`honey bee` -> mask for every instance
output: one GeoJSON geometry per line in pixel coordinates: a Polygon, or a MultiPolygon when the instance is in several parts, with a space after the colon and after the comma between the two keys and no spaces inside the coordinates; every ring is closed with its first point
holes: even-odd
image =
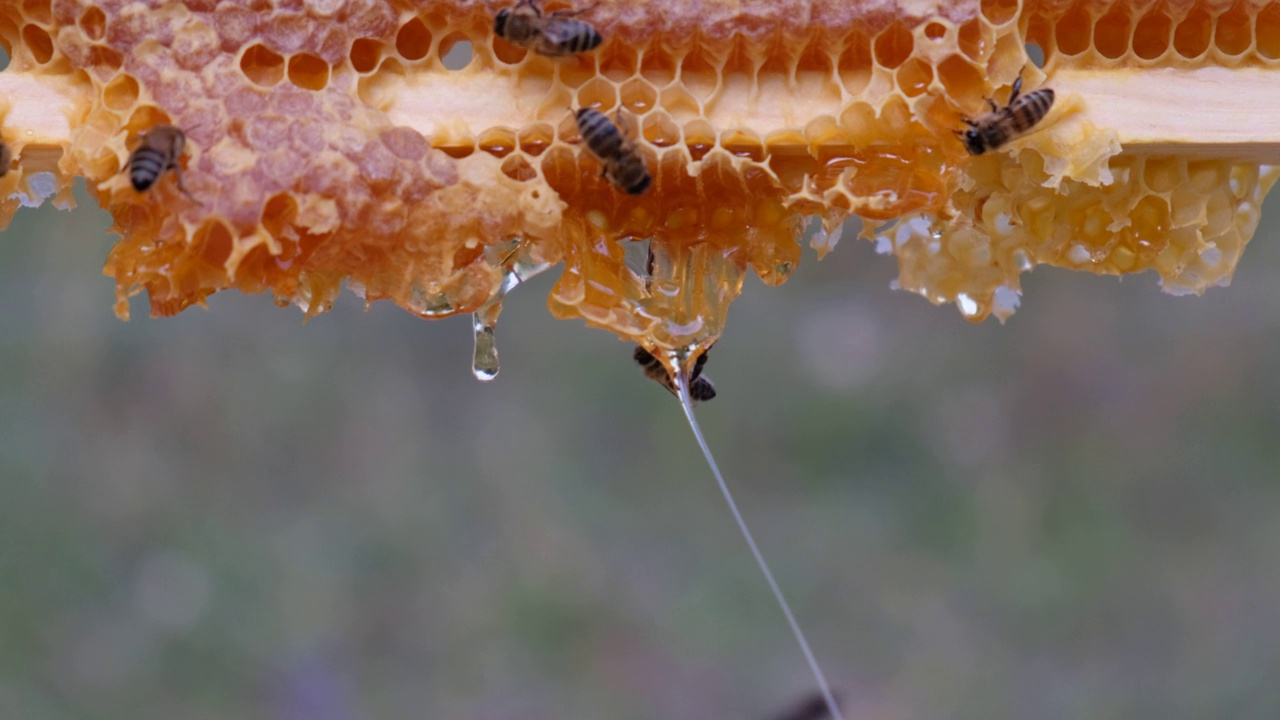
{"type": "Polygon", "coordinates": [[[980,155],[989,150],[997,149],[1018,135],[1027,132],[1046,116],[1054,102],[1055,92],[1049,88],[1039,89],[1020,97],[1022,79],[1020,75],[1013,85],[1009,101],[1005,107],[998,107],[992,99],[986,99],[992,110],[975,120],[963,119],[972,128],[964,131],[953,131],[960,137],[971,155],[980,155]]]}
{"type": "Polygon", "coordinates": [[[775,720],[826,720],[831,717],[830,712],[830,707],[821,693],[814,692],[788,708],[780,715],[776,716],[775,720]]]}
{"type": "Polygon", "coordinates": [[[528,48],[542,55],[557,57],[572,55],[592,50],[602,43],[601,35],[591,24],[571,17],[591,10],[594,6],[575,11],[559,10],[544,16],[536,0],[521,0],[513,7],[500,11],[495,18],[494,28],[495,34],[516,45],[528,48]]]}
{"type": "Polygon", "coordinates": [[[602,164],[602,176],[606,178],[617,188],[629,194],[636,195],[642,194],[651,185],[651,177],[635,141],[627,137],[629,126],[622,118],[620,112],[614,116],[619,120],[617,125],[601,112],[591,108],[581,108],[576,113],[576,120],[579,131],[588,149],[602,164]]]}
{"type": "Polygon", "coordinates": [[[12,151],[8,145],[2,140],[0,140],[0,177],[5,176],[9,171],[12,160],[12,151]]]}
{"type": "MultiPolygon", "coordinates": [[[[674,395],[678,396],[677,385],[662,362],[642,346],[637,346],[633,356],[636,362],[642,366],[645,375],[663,386],[674,395]]],[[[694,404],[711,400],[716,396],[716,391],[710,380],[702,375],[702,371],[707,359],[709,350],[698,357],[689,379],[689,388],[690,398],[694,404]]]]}
{"type": "Polygon", "coordinates": [[[167,125],[156,125],[142,135],[139,146],[133,150],[126,165],[133,187],[140,192],[147,190],[167,171],[173,169],[175,172],[179,189],[190,198],[194,199],[185,187],[179,160],[184,150],[185,136],[181,129],[167,125]]]}

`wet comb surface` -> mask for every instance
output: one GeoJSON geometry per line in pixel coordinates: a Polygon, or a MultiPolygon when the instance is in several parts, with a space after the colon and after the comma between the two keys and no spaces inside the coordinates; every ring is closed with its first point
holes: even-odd
{"type": "MultiPolygon", "coordinates": [[[[708,347],[719,335],[748,270],[769,284],[784,282],[799,264],[805,216],[818,215],[828,231],[853,215],[901,265],[899,285],[936,302],[955,302],[966,318],[1007,317],[1019,301],[1019,276],[1039,264],[1117,274],[1155,269],[1166,289],[1185,293],[1228,282],[1276,171],[1242,152],[1190,154],[1121,146],[1116,130],[1091,123],[1088,97],[1060,90],[1048,118],[1000,151],[972,159],[953,133],[1023,73],[1025,94],[1061,78],[1117,77],[1136,72],[1248,71],[1270,80],[1280,61],[1280,14],[1275,3],[1234,4],[1195,2],[1148,4],[989,1],[936,4],[810,2],[603,2],[584,15],[606,39],[595,51],[565,58],[545,58],[493,36],[493,17],[507,2],[391,3],[192,2],[157,5],[29,0],[0,9],[0,36],[14,60],[1,77],[10,97],[4,132],[21,170],[0,180],[2,194],[43,195],[49,182],[65,204],[71,178],[85,176],[122,235],[105,268],[118,284],[117,313],[127,315],[127,296],[145,291],[154,315],[171,315],[225,288],[266,293],[315,315],[330,307],[344,282],[368,300],[388,299],[425,318],[480,311],[495,321],[501,296],[533,268],[564,265],[548,303],[558,317],[580,318],[652,349],[708,347]],[[654,182],[642,196],[617,193],[583,146],[571,114],[578,106],[627,111],[654,182]],[[185,182],[198,204],[180,194],[170,173],[142,195],[119,172],[137,136],[158,123],[186,131],[185,182]],[[652,278],[624,263],[626,244],[651,240],[652,278]],[[462,42],[472,47],[466,67],[449,70],[441,59],[462,42]],[[1028,64],[1027,42],[1044,49],[1044,71],[1028,64]]],[[[10,196],[0,211],[7,218],[19,203],[10,196]]]]}

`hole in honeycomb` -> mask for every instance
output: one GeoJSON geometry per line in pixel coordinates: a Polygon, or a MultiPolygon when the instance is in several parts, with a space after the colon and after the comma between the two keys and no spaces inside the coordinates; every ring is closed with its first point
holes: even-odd
{"type": "Polygon", "coordinates": [[[1045,59],[1044,52],[1040,45],[1034,42],[1030,42],[1025,45],[1024,49],[1029,60],[1036,68],[1043,68],[1045,59]]]}
{"type": "Polygon", "coordinates": [[[79,21],[79,25],[81,29],[88,38],[95,41],[100,40],[105,36],[106,17],[105,14],[99,7],[89,6],[81,16],[79,21]]]}
{"type": "Polygon", "coordinates": [[[530,156],[536,157],[542,154],[555,140],[555,129],[550,125],[543,122],[521,130],[518,138],[521,151],[530,156]]]}
{"type": "Polygon", "coordinates": [[[399,55],[403,58],[409,60],[418,60],[426,56],[430,51],[432,39],[431,33],[421,19],[415,17],[401,27],[396,36],[396,48],[399,55]]]}
{"type": "Polygon", "coordinates": [[[604,110],[611,109],[617,105],[617,89],[613,84],[601,78],[594,78],[578,90],[576,107],[594,107],[604,110]]]}
{"type": "MultiPolygon", "coordinates": [[[[52,23],[51,4],[50,0],[23,0],[22,5],[22,13],[28,20],[48,25],[52,23]]],[[[7,5],[17,5],[13,1],[7,5]]]]}
{"type": "Polygon", "coordinates": [[[1223,184],[1226,180],[1220,161],[1214,160],[1198,160],[1189,162],[1186,169],[1188,179],[1193,186],[1202,193],[1208,194],[1223,184]]]}
{"type": "Polygon", "coordinates": [[[1197,6],[1180,22],[1175,30],[1173,44],[1177,53],[1185,58],[1196,58],[1203,54],[1209,46],[1213,25],[1212,18],[1204,7],[1197,6]]]}
{"type": "Polygon", "coordinates": [[[895,77],[897,86],[909,97],[917,97],[925,92],[933,79],[933,71],[930,65],[919,59],[911,59],[899,68],[895,77]]]}
{"type": "Polygon", "coordinates": [[[233,247],[232,235],[226,225],[218,221],[208,221],[199,228],[192,239],[192,243],[195,250],[194,254],[210,265],[217,267],[223,266],[230,255],[233,247]]]}
{"type": "Polygon", "coordinates": [[[666,53],[648,52],[642,58],[640,68],[640,75],[656,87],[663,87],[674,81],[676,74],[674,60],[666,53]]]}
{"type": "Polygon", "coordinates": [[[874,45],[874,54],[879,65],[888,69],[896,69],[910,56],[914,49],[914,37],[901,23],[895,22],[877,36],[874,45]]]}
{"type": "Polygon", "coordinates": [[[704,120],[696,120],[684,126],[683,133],[685,143],[694,161],[700,161],[716,144],[716,134],[714,128],[704,120]]]}
{"type": "Polygon", "coordinates": [[[1094,28],[1094,43],[1097,50],[1102,56],[1111,59],[1118,59],[1127,53],[1130,34],[1129,17],[1126,6],[1117,5],[1113,10],[1102,17],[1096,24],[1094,28]]]}
{"type": "Polygon", "coordinates": [[[872,75],[873,64],[871,54],[871,45],[869,39],[861,33],[853,33],[846,39],[845,48],[838,59],[837,70],[841,81],[847,92],[853,95],[859,94],[869,85],[872,75]]]}
{"type": "Polygon", "coordinates": [[[657,92],[646,80],[635,78],[625,83],[620,90],[620,95],[623,105],[634,113],[642,115],[653,107],[657,99],[657,92]]]}
{"type": "Polygon", "coordinates": [[[169,117],[163,110],[151,105],[143,105],[134,111],[125,127],[130,136],[135,137],[157,125],[168,124],[172,123],[169,117]]]}
{"type": "Polygon", "coordinates": [[[1077,6],[1065,14],[1058,22],[1055,29],[1055,38],[1058,51],[1065,55],[1078,55],[1088,50],[1091,33],[1091,20],[1084,8],[1077,6]]]}
{"type": "Polygon", "coordinates": [[[103,103],[110,109],[117,111],[126,111],[136,103],[139,93],[139,87],[137,81],[132,77],[126,74],[122,74],[117,76],[104,87],[103,94],[103,103]]]}
{"type": "Polygon", "coordinates": [[[269,198],[263,208],[261,224],[274,238],[281,241],[295,239],[296,231],[292,227],[297,216],[298,206],[291,193],[278,193],[269,198]]]}
{"type": "Polygon", "coordinates": [[[104,45],[96,44],[91,46],[87,66],[95,68],[99,71],[104,71],[114,72],[119,70],[123,63],[123,54],[114,48],[104,45]]]}
{"type": "Polygon", "coordinates": [[[935,21],[925,25],[924,30],[925,37],[931,40],[938,41],[943,40],[946,36],[947,30],[947,26],[935,21]]]}
{"type": "Polygon", "coordinates": [[[478,139],[479,148],[483,151],[496,157],[502,158],[514,150],[516,141],[512,132],[504,128],[492,128],[483,132],[478,139]]]}
{"type": "Polygon", "coordinates": [[[241,69],[245,76],[253,82],[261,86],[272,86],[280,82],[284,75],[284,61],[283,57],[261,44],[255,44],[243,52],[240,63],[241,69]]]}
{"type": "Polygon", "coordinates": [[[474,55],[474,47],[470,40],[464,35],[460,33],[452,33],[441,40],[439,54],[446,69],[453,71],[458,71],[464,69],[472,62],[474,55]]]}
{"type": "Polygon", "coordinates": [[[38,64],[46,64],[52,59],[53,51],[53,43],[48,33],[38,26],[29,24],[22,29],[23,44],[31,53],[38,64]]]}
{"type": "Polygon", "coordinates": [[[796,93],[801,97],[811,98],[819,102],[837,102],[840,97],[840,90],[834,81],[832,57],[815,44],[810,44],[800,55],[795,66],[796,93]]]}
{"type": "Polygon", "coordinates": [[[599,72],[614,83],[621,83],[636,74],[638,63],[638,57],[634,50],[624,44],[610,44],[609,51],[599,59],[599,72]]]}
{"type": "Polygon", "coordinates": [[[476,149],[473,144],[462,142],[457,144],[433,146],[447,155],[455,159],[459,159],[467,157],[473,154],[476,149]]]}
{"type": "Polygon", "coordinates": [[[1223,52],[1229,55],[1239,55],[1247,51],[1252,45],[1252,36],[1248,11],[1242,3],[1237,3],[1229,10],[1218,18],[1215,39],[1216,46],[1223,52]]]}
{"type": "Polygon", "coordinates": [[[1256,16],[1256,45],[1258,53],[1263,57],[1269,59],[1275,59],[1280,58],[1280,4],[1270,3],[1256,16]]]}
{"type": "Polygon", "coordinates": [[[561,62],[556,63],[556,72],[561,82],[568,87],[575,88],[579,87],[589,80],[597,76],[594,55],[584,54],[565,59],[561,62]]]}
{"type": "Polygon", "coordinates": [[[654,113],[643,120],[642,135],[647,142],[656,147],[669,147],[680,143],[680,128],[666,113],[654,113]]]}
{"type": "Polygon", "coordinates": [[[1131,214],[1133,230],[1141,246],[1151,246],[1165,237],[1169,228],[1169,207],[1164,199],[1153,195],[1148,195],[1139,201],[1131,214]]]}
{"type": "Polygon", "coordinates": [[[1146,60],[1152,60],[1162,56],[1168,50],[1173,33],[1173,26],[1171,18],[1163,12],[1156,11],[1145,14],[1137,23],[1133,38],[1133,51],[1140,58],[1146,60]]]}
{"type": "Polygon", "coordinates": [[[975,61],[984,61],[992,43],[988,36],[989,32],[988,26],[980,20],[974,19],[962,24],[958,33],[958,43],[961,50],[966,56],[975,61]]]}
{"type": "Polygon", "coordinates": [[[738,157],[747,158],[757,162],[763,160],[765,154],[763,141],[758,135],[752,132],[743,130],[730,130],[721,139],[721,147],[733,155],[738,157]]]}
{"type": "Polygon", "coordinates": [[[983,74],[970,62],[962,56],[952,55],[938,65],[938,71],[939,79],[945,88],[947,96],[954,99],[977,96],[982,93],[984,86],[983,74]]]}
{"type": "Polygon", "coordinates": [[[328,85],[330,68],[325,61],[314,55],[304,53],[293,56],[290,60],[288,66],[288,77],[295,86],[306,89],[316,91],[324,89],[328,85]]]}
{"type": "Polygon", "coordinates": [[[526,50],[503,39],[495,36],[492,41],[492,50],[494,55],[500,63],[511,65],[517,64],[523,60],[527,54],[526,50]]]}
{"type": "Polygon", "coordinates": [[[519,182],[525,182],[537,178],[537,172],[523,155],[512,155],[503,162],[501,168],[502,172],[508,177],[519,182]]]}
{"type": "Polygon", "coordinates": [[[692,119],[701,115],[700,105],[696,99],[684,90],[679,83],[668,87],[661,92],[661,106],[679,122],[692,119]]]}
{"type": "Polygon", "coordinates": [[[717,71],[702,53],[697,50],[683,58],[680,70],[680,84],[694,96],[700,100],[706,100],[714,91],[717,84],[717,71]]]}
{"type": "Polygon", "coordinates": [[[1011,19],[1017,14],[1019,4],[1018,0],[981,0],[981,12],[993,25],[1002,25],[1011,19]]]}
{"type": "Polygon", "coordinates": [[[372,72],[377,66],[382,54],[382,45],[379,41],[369,38],[358,38],[353,43],[350,53],[350,60],[353,68],[357,73],[366,74],[372,72]]]}
{"type": "Polygon", "coordinates": [[[1164,157],[1150,157],[1146,159],[1143,174],[1143,181],[1147,188],[1154,192],[1161,193],[1168,192],[1182,182],[1181,165],[1172,158],[1164,157]]]}

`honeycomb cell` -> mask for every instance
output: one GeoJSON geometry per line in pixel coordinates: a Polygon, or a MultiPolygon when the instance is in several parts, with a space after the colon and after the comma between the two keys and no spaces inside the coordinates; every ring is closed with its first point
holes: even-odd
{"type": "Polygon", "coordinates": [[[646,80],[636,78],[625,82],[619,90],[622,105],[637,115],[642,115],[652,109],[657,101],[657,92],[646,80]]]}
{"type": "Polygon", "coordinates": [[[637,74],[639,59],[636,51],[629,46],[617,43],[609,44],[607,51],[600,53],[598,60],[599,66],[599,73],[612,82],[620,84],[637,74]]]}
{"type": "Polygon", "coordinates": [[[284,78],[284,58],[262,44],[255,44],[245,50],[240,59],[240,69],[248,79],[259,86],[268,87],[278,84],[284,78]]]}
{"type": "Polygon", "coordinates": [[[982,94],[985,84],[985,78],[981,71],[962,55],[952,55],[939,64],[937,71],[938,78],[945,88],[947,96],[951,98],[961,98],[976,97],[982,94]]]}
{"type": "MultiPolygon", "coordinates": [[[[570,88],[578,88],[588,81],[597,77],[597,70],[594,56],[586,55],[580,55],[570,58],[566,58],[555,64],[555,72],[560,82],[570,88]]],[[[550,63],[548,59],[537,57],[535,59],[550,63]]]]}
{"type": "Polygon", "coordinates": [[[1173,43],[1175,51],[1184,58],[1191,59],[1198,58],[1206,52],[1212,39],[1213,25],[1213,19],[1203,6],[1197,6],[1191,10],[1175,29],[1173,43]]]}
{"type": "Polygon", "coordinates": [[[501,38],[495,36],[492,40],[491,49],[494,56],[501,63],[508,65],[515,65],[521,62],[526,58],[528,51],[523,48],[512,44],[501,38]]]}
{"type": "Polygon", "coordinates": [[[171,124],[171,120],[168,114],[161,109],[152,105],[143,105],[136,108],[125,125],[130,135],[135,137],[157,125],[171,124]]]}
{"type": "Polygon", "coordinates": [[[298,204],[291,193],[274,193],[264,205],[261,218],[261,222],[265,230],[274,238],[280,241],[296,239],[297,232],[293,225],[298,213],[298,204]]]}
{"type": "Polygon", "coordinates": [[[94,41],[99,41],[105,36],[106,26],[106,17],[104,12],[100,8],[96,7],[90,6],[82,14],[79,21],[79,26],[87,38],[94,41]]]}
{"type": "Polygon", "coordinates": [[[431,33],[421,18],[414,17],[403,25],[396,34],[396,49],[401,58],[412,61],[419,60],[427,56],[431,49],[432,41],[431,33]]]}
{"type": "Polygon", "coordinates": [[[948,26],[938,21],[934,21],[924,24],[923,31],[925,38],[937,42],[944,41],[947,35],[948,30],[948,26]]]}
{"type": "Polygon", "coordinates": [[[618,105],[618,91],[615,85],[601,78],[595,78],[578,89],[575,107],[593,107],[604,110],[610,110],[618,105]]]}
{"type": "Polygon", "coordinates": [[[642,125],[642,137],[650,144],[656,147],[670,147],[679,144],[681,140],[680,128],[668,114],[659,112],[651,114],[644,118],[642,125]]]}
{"type": "Polygon", "coordinates": [[[898,88],[909,97],[916,97],[921,95],[926,91],[933,80],[933,68],[927,63],[918,59],[911,59],[902,65],[895,74],[895,82],[898,88]]]}
{"type": "Polygon", "coordinates": [[[1056,47],[1060,53],[1070,56],[1079,55],[1089,49],[1090,43],[1092,20],[1083,7],[1076,6],[1069,11],[1055,25],[1055,35],[1056,47]]]}
{"type": "Polygon", "coordinates": [[[1160,193],[1168,193],[1183,181],[1181,163],[1170,157],[1148,157],[1145,162],[1143,172],[1143,181],[1147,188],[1153,192],[1160,193]]]}
{"type": "Polygon", "coordinates": [[[847,93],[855,96],[861,94],[870,83],[874,67],[872,58],[871,43],[870,39],[861,33],[854,32],[846,38],[844,49],[839,57],[837,64],[837,73],[847,93]]]}
{"type": "Polygon", "coordinates": [[[1124,56],[1128,52],[1131,33],[1129,14],[1127,8],[1122,5],[1116,5],[1112,10],[1097,21],[1094,27],[1094,47],[1104,57],[1110,59],[1117,59],[1124,56]]]}
{"type": "Polygon", "coordinates": [[[514,150],[516,146],[516,138],[514,133],[506,128],[491,128],[481,133],[477,142],[480,150],[496,157],[503,158],[514,150]]]}
{"type": "Polygon", "coordinates": [[[670,54],[657,51],[646,51],[641,58],[640,67],[640,76],[659,89],[666,86],[675,81],[676,73],[676,65],[670,54]]]}
{"type": "Polygon", "coordinates": [[[702,115],[700,103],[696,98],[684,90],[682,86],[677,84],[663,89],[660,94],[660,107],[667,112],[678,122],[683,122],[702,115]]]}
{"type": "Polygon", "coordinates": [[[1237,3],[1223,15],[1218,18],[1214,39],[1214,43],[1220,51],[1231,56],[1241,55],[1251,48],[1253,41],[1250,16],[1243,4],[1237,3]]]}
{"type": "Polygon", "coordinates": [[[454,71],[461,71],[466,69],[475,58],[473,44],[467,35],[457,32],[453,32],[441,39],[437,53],[437,57],[441,59],[447,69],[454,71]]]}
{"type": "Polygon", "coordinates": [[[288,76],[291,83],[300,88],[316,91],[322,90],[328,85],[330,72],[329,65],[322,59],[312,54],[305,53],[292,56],[288,64],[288,76]]]}
{"type": "Polygon", "coordinates": [[[1270,3],[1260,11],[1255,19],[1256,29],[1256,49],[1260,56],[1269,60],[1280,59],[1280,4],[1270,3]]]}
{"type": "Polygon", "coordinates": [[[911,55],[914,49],[914,37],[901,23],[895,22],[876,36],[874,44],[874,53],[877,63],[881,66],[888,69],[896,69],[911,55]]]}
{"type": "Polygon", "coordinates": [[[550,124],[540,123],[521,130],[518,137],[519,149],[528,156],[535,157],[541,155],[555,141],[556,131],[550,124]]]}
{"type": "Polygon", "coordinates": [[[202,224],[192,238],[192,246],[195,250],[194,255],[208,265],[216,267],[222,267],[230,256],[234,245],[231,232],[224,223],[216,220],[209,220],[202,224]]]}
{"type": "Polygon", "coordinates": [[[349,55],[352,67],[357,73],[364,74],[370,73],[377,67],[382,55],[382,43],[375,39],[369,38],[358,38],[353,43],[349,55]]]}
{"type": "Polygon", "coordinates": [[[139,87],[137,82],[132,76],[121,74],[111,80],[105,87],[103,93],[103,101],[105,106],[112,110],[121,112],[131,109],[139,98],[139,87]]]}
{"type": "Polygon", "coordinates": [[[718,85],[718,71],[706,57],[699,50],[685,56],[680,65],[680,83],[686,91],[701,101],[708,100],[718,85]]]}
{"type": "Polygon", "coordinates": [[[734,156],[749,159],[756,162],[762,161],[765,156],[764,142],[756,133],[746,130],[729,130],[723,134],[720,140],[720,146],[734,156]]]}
{"type": "Polygon", "coordinates": [[[696,120],[685,125],[683,129],[684,142],[693,160],[700,161],[712,149],[717,145],[717,135],[713,126],[705,120],[696,120]]]}
{"type": "Polygon", "coordinates": [[[1164,11],[1154,10],[1143,15],[1136,25],[1132,40],[1134,54],[1145,60],[1154,60],[1164,55],[1169,49],[1174,32],[1172,20],[1164,11]]]}
{"type": "Polygon", "coordinates": [[[44,64],[48,63],[53,57],[53,43],[48,33],[42,28],[33,24],[29,24],[23,27],[22,36],[25,47],[29,50],[37,63],[44,64]]]}
{"type": "Polygon", "coordinates": [[[985,23],[977,19],[966,21],[961,25],[958,32],[958,44],[962,53],[975,62],[984,62],[994,46],[994,42],[991,36],[991,30],[985,23]]]}
{"type": "Polygon", "coordinates": [[[1020,0],[981,0],[980,7],[982,15],[994,25],[1003,25],[1017,15],[1021,4],[1020,0]]]}
{"type": "Polygon", "coordinates": [[[538,174],[536,170],[525,156],[517,154],[506,158],[502,164],[501,169],[504,175],[519,182],[526,182],[537,178],[538,174]]]}

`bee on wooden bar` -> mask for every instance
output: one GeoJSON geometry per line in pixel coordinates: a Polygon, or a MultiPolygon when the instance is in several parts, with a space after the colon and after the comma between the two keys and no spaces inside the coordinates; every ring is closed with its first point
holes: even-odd
{"type": "Polygon", "coordinates": [[[544,16],[536,0],[521,0],[513,7],[500,11],[495,18],[494,33],[513,44],[527,48],[545,56],[560,57],[590,51],[602,43],[602,37],[590,23],[571,17],[594,9],[594,5],[581,10],[558,10],[544,16]]]}
{"type": "MultiPolygon", "coordinates": [[[[662,362],[642,346],[637,346],[633,356],[636,362],[642,366],[645,375],[661,385],[678,397],[677,385],[662,362]]],[[[708,352],[704,352],[697,359],[689,379],[689,386],[690,398],[694,404],[711,400],[716,396],[716,391],[710,380],[702,375],[702,370],[707,360],[708,352]]]]}
{"type": "Polygon", "coordinates": [[[175,170],[178,187],[186,195],[194,200],[183,184],[182,168],[179,163],[185,144],[185,134],[178,128],[167,125],[158,125],[150,129],[142,135],[139,145],[131,153],[126,166],[133,186],[140,193],[152,187],[167,170],[175,170]]]}
{"type": "Polygon", "coordinates": [[[0,177],[5,176],[9,171],[12,160],[12,151],[8,145],[2,140],[0,140],[0,177]]]}
{"type": "Polygon", "coordinates": [[[576,120],[579,131],[588,149],[602,164],[602,176],[608,179],[617,188],[629,194],[636,195],[642,194],[651,185],[651,177],[635,141],[626,136],[630,126],[622,119],[620,112],[615,116],[618,121],[617,125],[601,112],[591,108],[581,108],[576,113],[576,120]]]}
{"type": "Polygon", "coordinates": [[[989,150],[997,149],[1017,136],[1030,130],[1046,116],[1054,102],[1055,92],[1049,88],[1039,89],[1020,97],[1022,79],[1020,75],[1014,83],[1008,104],[999,108],[992,99],[987,99],[992,111],[972,120],[965,117],[964,121],[972,128],[965,131],[953,131],[961,138],[970,154],[977,156],[989,150]]]}

